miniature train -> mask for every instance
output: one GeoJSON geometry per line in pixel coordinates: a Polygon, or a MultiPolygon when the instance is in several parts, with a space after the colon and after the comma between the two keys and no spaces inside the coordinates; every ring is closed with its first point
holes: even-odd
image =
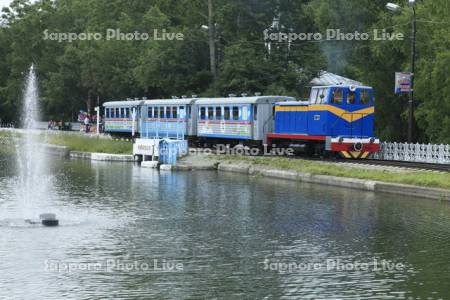
{"type": "Polygon", "coordinates": [[[379,140],[374,135],[374,103],[373,88],[365,86],[352,86],[337,85],[312,87],[309,99],[305,101],[297,101],[293,98],[284,96],[263,96],[215,98],[191,98],[123,101],[113,101],[104,103],[105,132],[116,134],[139,135],[143,137],[163,137],[187,139],[191,144],[210,146],[225,144],[234,146],[239,144],[252,147],[260,147],[264,145],[290,148],[310,154],[330,154],[337,153],[346,158],[366,158],[370,153],[379,152],[379,140]]]}

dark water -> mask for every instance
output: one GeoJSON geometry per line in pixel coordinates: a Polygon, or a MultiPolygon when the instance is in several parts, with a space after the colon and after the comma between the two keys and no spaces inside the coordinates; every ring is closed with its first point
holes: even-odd
{"type": "Polygon", "coordinates": [[[136,299],[242,299],[448,299],[450,295],[450,206],[446,203],[328,187],[213,172],[177,173],[163,173],[122,163],[93,163],[81,160],[57,161],[52,167],[55,197],[45,203],[45,210],[55,211],[61,219],[61,226],[57,228],[26,226],[21,222],[14,197],[14,166],[0,158],[0,299],[99,299],[103,298],[136,299]]]}

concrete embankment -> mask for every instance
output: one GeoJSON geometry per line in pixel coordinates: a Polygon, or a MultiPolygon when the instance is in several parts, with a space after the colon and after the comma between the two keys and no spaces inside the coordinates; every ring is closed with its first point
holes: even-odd
{"type": "Polygon", "coordinates": [[[77,158],[88,159],[96,161],[113,161],[128,162],[132,162],[135,160],[134,159],[133,155],[112,154],[102,153],[94,153],[86,152],[74,151],[70,151],[70,157],[73,158],[77,158]]]}
{"type": "Polygon", "coordinates": [[[173,168],[173,170],[216,170],[224,172],[232,172],[251,175],[258,175],[273,178],[291,180],[302,182],[327,185],[376,192],[382,192],[395,194],[441,200],[446,200],[450,201],[450,190],[444,189],[415,186],[406,184],[392,183],[368,180],[314,174],[298,172],[293,170],[284,170],[263,166],[248,164],[244,162],[220,162],[212,158],[198,157],[189,157],[181,160],[178,165],[173,168]]]}
{"type": "Polygon", "coordinates": [[[70,151],[68,147],[55,145],[46,144],[44,146],[46,152],[50,154],[62,157],[66,157],[84,159],[92,160],[97,161],[107,161],[128,162],[133,162],[134,160],[133,155],[114,154],[102,153],[96,153],[77,151],[70,151]]]}

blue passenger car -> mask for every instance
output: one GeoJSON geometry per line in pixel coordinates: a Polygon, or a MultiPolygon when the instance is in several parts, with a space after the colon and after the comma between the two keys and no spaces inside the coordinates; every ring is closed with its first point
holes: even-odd
{"type": "Polygon", "coordinates": [[[141,100],[133,100],[131,101],[116,101],[106,102],[103,104],[104,108],[104,118],[105,132],[112,133],[112,134],[117,133],[127,134],[131,135],[134,128],[135,132],[139,132],[139,128],[138,117],[140,110],[140,105],[145,101],[141,100]]]}
{"type": "Polygon", "coordinates": [[[198,100],[195,102],[197,118],[197,137],[202,140],[208,142],[214,141],[217,142],[222,141],[230,144],[243,143],[260,145],[265,141],[267,133],[273,131],[273,110],[275,103],[284,101],[295,100],[293,98],[282,96],[253,96],[251,97],[208,98],[198,100]]]}
{"type": "Polygon", "coordinates": [[[141,137],[152,138],[177,138],[182,139],[189,135],[192,104],[195,100],[190,98],[188,99],[171,99],[149,100],[144,102],[141,109],[140,122],[141,137]]]}

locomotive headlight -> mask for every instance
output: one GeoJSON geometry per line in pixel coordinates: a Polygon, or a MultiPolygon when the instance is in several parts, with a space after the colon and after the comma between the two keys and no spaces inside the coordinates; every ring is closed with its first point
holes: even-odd
{"type": "Polygon", "coordinates": [[[363,147],[363,144],[360,142],[358,142],[354,144],[353,147],[355,151],[361,151],[363,147]]]}
{"type": "Polygon", "coordinates": [[[343,142],[344,138],[343,137],[339,137],[338,142],[341,143],[343,142]]]}
{"type": "Polygon", "coordinates": [[[370,140],[370,143],[374,143],[375,139],[376,138],[371,137],[373,138],[370,138],[369,142],[370,140]]]}

